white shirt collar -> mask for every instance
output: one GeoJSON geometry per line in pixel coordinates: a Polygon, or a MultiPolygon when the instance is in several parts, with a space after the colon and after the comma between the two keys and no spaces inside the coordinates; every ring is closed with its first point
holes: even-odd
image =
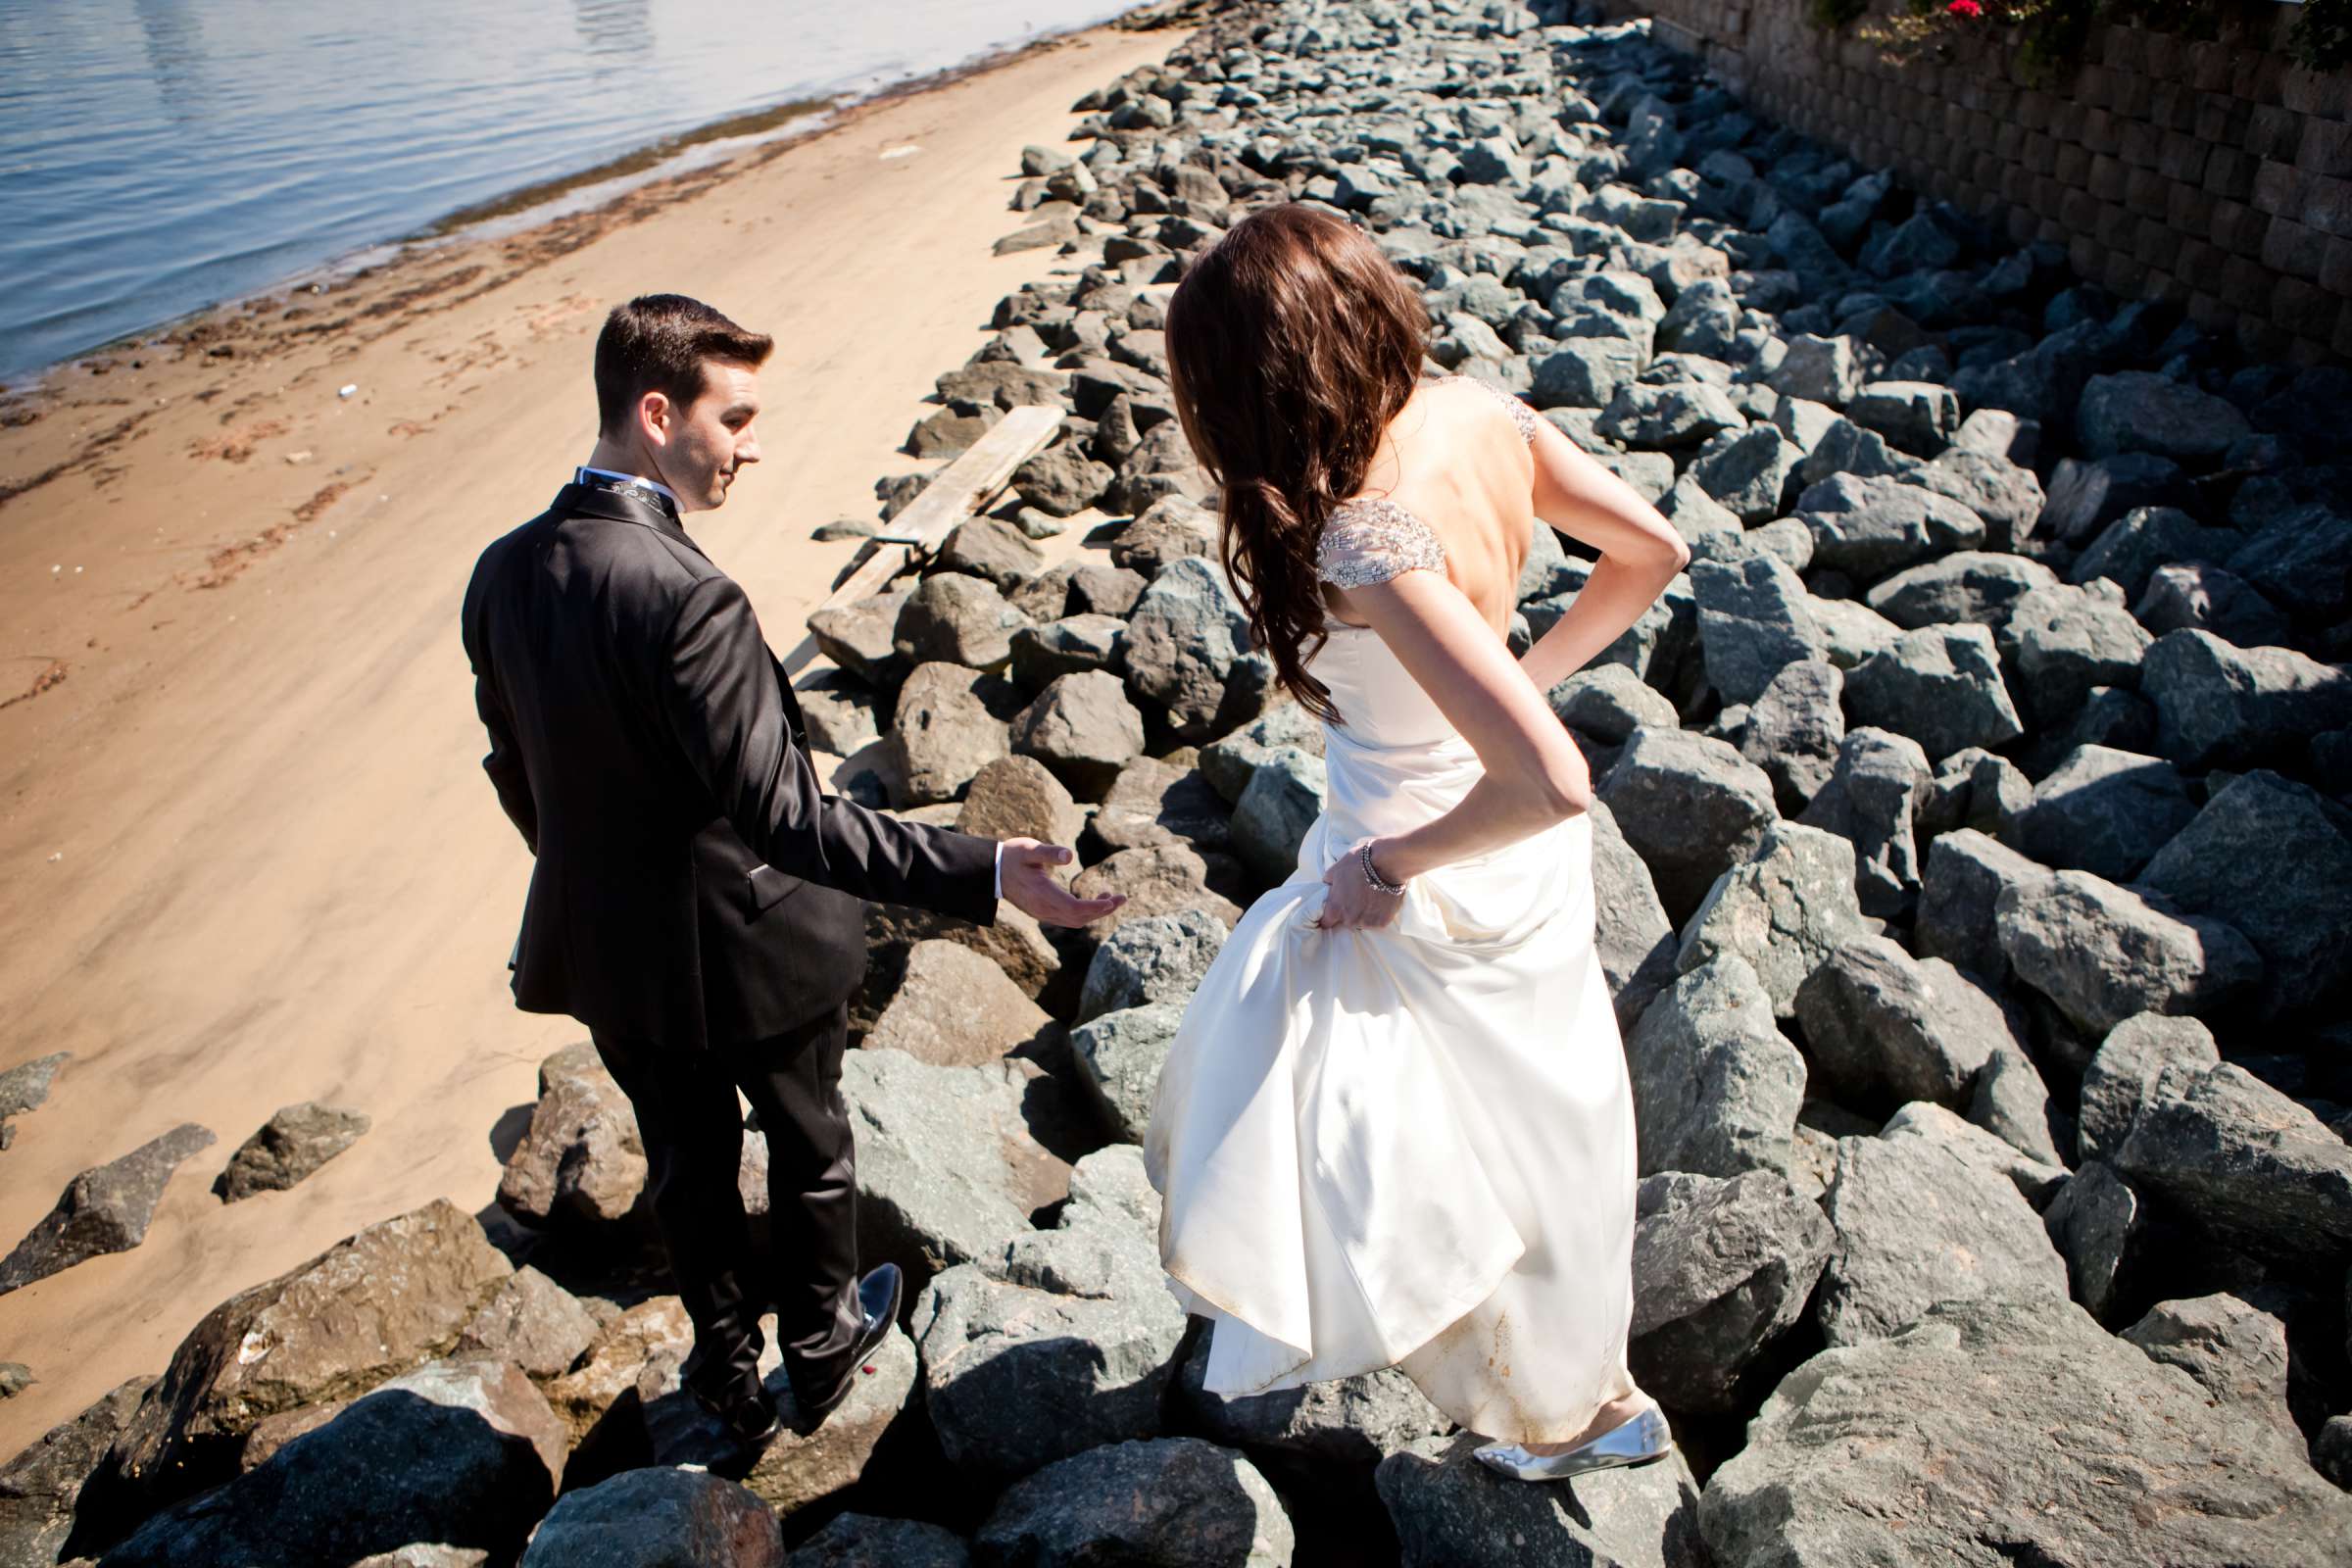
{"type": "Polygon", "coordinates": [[[614,481],[648,488],[667,498],[673,506],[683,510],[674,492],[661,482],[638,475],[610,470],[583,465],[576,469],[575,482],[581,482],[577,476],[593,475],[614,481]]]}

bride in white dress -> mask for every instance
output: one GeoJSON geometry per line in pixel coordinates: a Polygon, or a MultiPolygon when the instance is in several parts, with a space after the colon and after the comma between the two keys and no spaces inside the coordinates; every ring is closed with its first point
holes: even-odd
{"type": "Polygon", "coordinates": [[[1159,1247],[1172,1291],[1212,1325],[1205,1387],[1233,1397],[1398,1365],[1456,1423],[1495,1442],[1478,1451],[1493,1468],[1535,1481],[1665,1453],[1665,1420],[1626,1367],[1637,1160],[1630,1082],[1596,950],[1589,771],[1544,694],[1628,628],[1688,560],[1688,548],[1655,509],[1515,398],[1470,377],[1423,375],[1429,319],[1416,291],[1363,232],[1326,209],[1294,202],[1251,214],[1193,265],[1170,301],[1165,331],[1177,411],[1196,454],[1222,485],[1221,554],[1284,686],[1324,720],[1329,790],[1291,877],[1249,908],[1193,999],[1158,1082],[1144,1153],[1164,1204],[1159,1247]],[[1568,613],[1521,660],[1505,644],[1516,583],[1538,515],[1601,553],[1568,613]]]}

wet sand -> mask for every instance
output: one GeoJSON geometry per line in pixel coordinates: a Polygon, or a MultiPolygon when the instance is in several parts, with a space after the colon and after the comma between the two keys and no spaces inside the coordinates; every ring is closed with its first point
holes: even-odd
{"type": "Polygon", "coordinates": [[[762,461],[693,532],[747,589],[781,654],[855,547],[808,540],[819,522],[875,515],[874,479],[930,465],[898,451],[936,376],[982,344],[997,297],[1066,263],[1043,249],[993,258],[990,244],[1025,220],[1006,208],[1023,143],[1063,144],[1075,97],[1179,43],[1188,31],[1099,28],[1046,41],[988,70],[858,108],[828,128],[523,233],[416,252],[323,293],[226,308],[172,329],[175,345],[122,347],[0,409],[0,924],[1,1068],[61,1049],[74,1055],[0,1159],[0,1249],[15,1245],[74,1176],[188,1120],[220,1139],[172,1178],[145,1243],[0,1298],[0,1358],[27,1363],[38,1381],[0,1407],[0,1461],[128,1376],[161,1372],[176,1343],[210,1307],[363,1227],[441,1197],[478,1210],[496,1191],[492,1128],[533,1096],[536,1061],[583,1030],[514,1010],[504,971],[529,865],[486,780],[456,612],[479,547],[542,508],[593,442],[590,345],[608,305],[643,290],[696,294],[778,339],[763,377],[762,461]],[[297,1190],[223,1206],[209,1186],[230,1152],[280,1105],[316,1099],[368,1111],[372,1131],[297,1190]]]}

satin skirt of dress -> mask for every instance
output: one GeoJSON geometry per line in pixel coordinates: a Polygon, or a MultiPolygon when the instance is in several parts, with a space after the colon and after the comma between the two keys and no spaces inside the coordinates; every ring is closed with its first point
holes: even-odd
{"type": "Polygon", "coordinates": [[[1419,748],[1365,747],[1327,730],[1328,807],[1306,836],[1295,873],[1245,912],[1189,1006],[1156,1088],[1145,1148],[1147,1172],[1163,1199],[1159,1246],[1170,1288],[1185,1307],[1213,1321],[1205,1388],[1231,1397],[1398,1366],[1461,1427],[1503,1442],[1564,1442],[1579,1436],[1601,1404],[1634,1390],[1626,1362],[1637,1167],[1630,1078],[1594,938],[1591,820],[1582,813],[1533,838],[1413,879],[1396,923],[1381,931],[1316,930],[1326,869],[1364,836],[1403,831],[1447,810],[1480,775],[1475,754],[1457,738],[1419,748]]]}

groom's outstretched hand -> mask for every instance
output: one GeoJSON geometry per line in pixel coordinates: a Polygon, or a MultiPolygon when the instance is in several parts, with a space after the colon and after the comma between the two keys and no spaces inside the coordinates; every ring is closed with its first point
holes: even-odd
{"type": "Polygon", "coordinates": [[[1074,863],[1076,857],[1070,848],[1045,844],[1025,837],[1003,840],[1002,862],[1002,897],[1045,924],[1081,927],[1117,909],[1126,902],[1124,894],[1082,899],[1072,894],[1054,872],[1055,867],[1074,863]]]}

